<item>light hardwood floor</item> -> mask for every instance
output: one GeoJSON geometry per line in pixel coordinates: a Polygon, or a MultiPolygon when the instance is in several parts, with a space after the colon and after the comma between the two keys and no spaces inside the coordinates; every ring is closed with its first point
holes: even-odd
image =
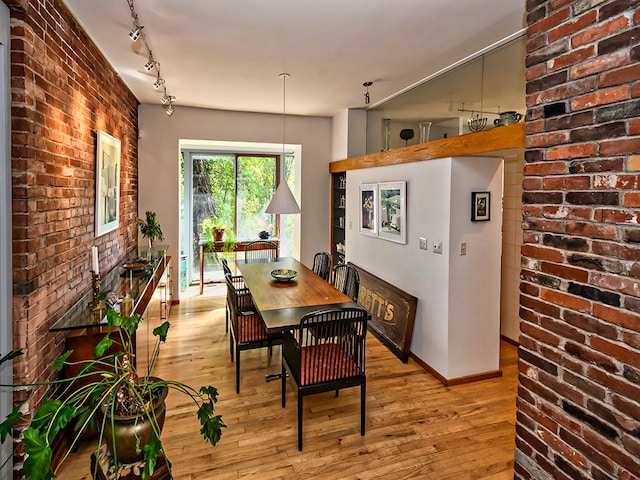
{"type": "MultiPolygon", "coordinates": [[[[213,448],[201,438],[193,404],[183,395],[172,391],[168,398],[168,412],[162,438],[176,480],[253,478],[258,479],[440,479],[513,479],[515,433],[515,402],[517,383],[517,349],[504,342],[500,345],[503,377],[447,388],[411,360],[405,365],[369,334],[367,349],[367,419],[365,437],[360,436],[359,415],[359,388],[343,390],[337,399],[332,392],[304,398],[303,453],[297,450],[297,420],[294,384],[289,380],[287,408],[281,408],[280,381],[265,383],[263,374],[280,369],[279,350],[274,348],[273,358],[263,349],[241,353],[241,394],[235,394],[234,365],[229,358],[229,339],[224,326],[224,289],[208,284],[203,295],[184,299],[170,312],[171,327],[155,375],[183,381],[195,387],[211,384],[219,389],[220,397],[216,407],[227,426],[218,445],[213,448]]],[[[66,460],[57,476],[64,480],[90,479],[89,457],[94,445],[86,444],[66,460]]]]}

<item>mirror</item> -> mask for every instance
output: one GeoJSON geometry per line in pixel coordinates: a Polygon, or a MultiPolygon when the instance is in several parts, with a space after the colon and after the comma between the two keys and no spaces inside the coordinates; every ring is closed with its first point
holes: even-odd
{"type": "Polygon", "coordinates": [[[470,133],[469,118],[480,119],[471,123],[471,128],[482,126],[486,117],[485,129],[496,128],[496,119],[500,125],[500,113],[511,111],[524,116],[526,110],[525,91],[525,78],[526,34],[425,82],[367,111],[367,154],[405,146],[405,140],[400,137],[401,130],[412,129],[417,133],[406,144],[414,145],[424,140],[424,131],[428,130],[428,141],[470,133]]]}

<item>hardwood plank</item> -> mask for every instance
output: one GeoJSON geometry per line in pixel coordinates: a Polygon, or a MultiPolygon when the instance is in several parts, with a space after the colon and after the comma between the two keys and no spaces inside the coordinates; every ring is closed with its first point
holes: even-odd
{"type": "MultiPolygon", "coordinates": [[[[183,381],[195,387],[210,383],[220,390],[217,408],[227,426],[217,447],[206,444],[199,435],[199,426],[189,399],[175,392],[169,394],[167,417],[162,437],[175,480],[221,480],[242,478],[331,479],[457,479],[505,480],[512,478],[515,442],[515,400],[517,384],[517,348],[505,342],[501,342],[501,377],[463,385],[445,386],[413,361],[404,364],[369,334],[367,348],[367,412],[365,437],[360,436],[358,388],[343,390],[337,398],[331,393],[306,397],[304,403],[304,450],[298,453],[296,399],[292,382],[288,382],[287,407],[283,409],[280,402],[280,381],[264,383],[264,373],[280,369],[280,354],[277,346],[270,357],[266,349],[241,352],[242,394],[235,394],[235,366],[229,359],[229,339],[224,329],[224,290],[208,286],[203,296],[199,296],[182,299],[170,314],[171,327],[167,343],[163,347],[155,374],[183,381]]],[[[67,480],[90,480],[89,459],[93,444],[87,442],[62,465],[57,477],[67,480]]]]}

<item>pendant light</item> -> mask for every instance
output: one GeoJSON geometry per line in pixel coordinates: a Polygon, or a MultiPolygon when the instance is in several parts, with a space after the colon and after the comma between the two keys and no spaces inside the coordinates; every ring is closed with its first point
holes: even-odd
{"type": "Polygon", "coordinates": [[[292,193],[286,181],[286,154],[285,150],[286,130],[286,79],[291,76],[287,73],[282,73],[278,75],[283,79],[283,129],[282,162],[282,175],[278,186],[270,202],[265,211],[266,213],[275,214],[300,214],[301,210],[292,193]]]}

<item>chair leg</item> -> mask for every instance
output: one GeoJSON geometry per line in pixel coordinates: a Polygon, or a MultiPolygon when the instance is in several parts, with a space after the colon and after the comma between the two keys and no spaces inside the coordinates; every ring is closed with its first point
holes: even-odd
{"type": "Polygon", "coordinates": [[[282,397],[282,407],[285,408],[286,404],[286,369],[284,365],[284,363],[282,363],[281,381],[282,397]]]}
{"type": "Polygon", "coordinates": [[[240,391],[240,351],[237,347],[236,350],[236,391],[239,395],[240,391]]]}
{"type": "Polygon", "coordinates": [[[229,329],[229,308],[227,304],[225,311],[225,332],[228,333],[229,329]]]}
{"type": "Polygon", "coordinates": [[[233,335],[231,335],[229,336],[230,346],[230,359],[233,364],[234,361],[234,340],[233,335]]]}
{"type": "Polygon", "coordinates": [[[366,398],[366,383],[361,384],[361,435],[364,436],[365,434],[365,420],[366,398]]]}
{"type": "Polygon", "coordinates": [[[298,389],[298,450],[302,452],[302,431],[303,411],[303,396],[298,389]]]}

